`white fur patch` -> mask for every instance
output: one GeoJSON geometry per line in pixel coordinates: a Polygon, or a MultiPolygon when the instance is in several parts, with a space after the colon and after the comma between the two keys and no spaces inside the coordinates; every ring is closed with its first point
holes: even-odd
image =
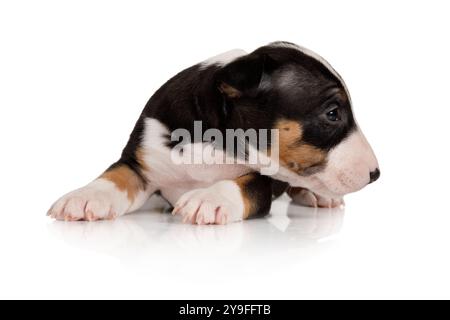
{"type": "Polygon", "coordinates": [[[210,58],[202,62],[200,66],[205,67],[212,65],[224,66],[225,65],[233,61],[238,58],[247,54],[248,53],[241,49],[234,49],[210,58]]]}
{"type": "Polygon", "coordinates": [[[195,189],[183,194],[177,202],[173,211],[173,215],[182,215],[183,221],[195,224],[225,224],[242,220],[244,212],[244,205],[243,200],[239,186],[233,181],[220,181],[207,188],[195,189]]]}
{"type": "Polygon", "coordinates": [[[377,168],[378,168],[378,163],[373,151],[362,132],[358,129],[350,134],[350,135],[333,149],[329,152],[328,159],[329,167],[333,168],[337,168],[341,171],[347,172],[349,187],[362,187],[370,182],[369,173],[377,168]]]}
{"type": "Polygon", "coordinates": [[[60,220],[92,220],[111,219],[124,214],[129,211],[131,204],[125,192],[118,189],[115,184],[108,180],[100,178],[79,189],[73,191],[63,196],[53,204],[48,213],[51,217],[60,220]]]}

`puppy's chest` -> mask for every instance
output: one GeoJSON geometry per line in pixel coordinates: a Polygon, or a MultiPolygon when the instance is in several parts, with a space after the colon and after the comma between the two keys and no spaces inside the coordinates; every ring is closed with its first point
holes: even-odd
{"type": "Polygon", "coordinates": [[[148,168],[146,175],[150,182],[160,187],[165,187],[172,186],[177,188],[192,187],[204,187],[221,180],[233,179],[252,171],[244,165],[234,164],[204,164],[174,163],[169,154],[161,150],[158,152],[152,152],[151,156],[146,157],[145,163],[148,168]]]}
{"type": "Polygon", "coordinates": [[[160,188],[165,187],[171,187],[179,189],[188,188],[198,188],[210,185],[217,181],[236,178],[251,171],[249,168],[241,164],[231,163],[227,163],[223,161],[225,157],[223,153],[219,152],[214,152],[215,157],[206,162],[203,154],[212,152],[207,145],[190,143],[183,146],[183,152],[179,153],[167,146],[167,137],[170,137],[170,133],[164,125],[156,119],[150,118],[145,120],[145,129],[141,145],[139,150],[140,160],[146,168],[146,176],[153,185],[160,188]]]}

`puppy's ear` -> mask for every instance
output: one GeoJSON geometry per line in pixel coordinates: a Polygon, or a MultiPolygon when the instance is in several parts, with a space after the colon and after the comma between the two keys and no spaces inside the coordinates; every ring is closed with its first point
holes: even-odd
{"type": "Polygon", "coordinates": [[[218,71],[216,79],[218,89],[226,96],[231,99],[247,96],[251,96],[255,94],[261,86],[266,86],[269,80],[268,78],[275,67],[275,63],[268,55],[255,53],[250,54],[242,57],[226,65],[218,71]]]}

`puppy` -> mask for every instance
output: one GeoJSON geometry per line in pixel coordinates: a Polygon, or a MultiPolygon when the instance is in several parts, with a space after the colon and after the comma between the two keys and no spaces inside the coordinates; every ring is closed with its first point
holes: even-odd
{"type": "Polygon", "coordinates": [[[151,195],[158,192],[174,206],[173,214],[182,216],[184,222],[199,224],[224,224],[264,215],[269,212],[273,198],[286,191],[296,203],[317,207],[335,207],[343,204],[342,196],[358,190],[379,178],[380,172],[375,155],[356,122],[352,110],[349,93],[341,77],[323,58],[305,48],[286,42],[276,42],[259,48],[249,54],[240,50],[234,50],[197,64],[179,73],[162,86],[149,100],[135,126],[119,160],[88,185],[66,194],[54,203],[48,213],[52,218],[71,221],[113,219],[140,208],[151,195]],[[234,145],[230,149],[218,142],[229,137],[229,132],[233,132],[232,141],[240,141],[244,146],[241,150],[234,145]],[[257,155],[258,161],[250,161],[250,151],[257,155]],[[212,153],[212,161],[205,161],[203,155],[212,153]],[[256,139],[250,140],[249,129],[256,133],[256,139]],[[260,133],[268,129],[272,133],[265,136],[260,133]]]}

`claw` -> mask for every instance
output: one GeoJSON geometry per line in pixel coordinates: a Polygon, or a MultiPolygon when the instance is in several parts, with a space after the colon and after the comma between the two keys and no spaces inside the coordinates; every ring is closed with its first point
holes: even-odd
{"type": "Polygon", "coordinates": [[[86,220],[89,221],[94,221],[94,216],[92,212],[91,211],[87,211],[89,212],[86,212],[86,220]]]}
{"type": "Polygon", "coordinates": [[[171,214],[174,215],[178,214],[181,208],[180,209],[180,205],[179,207],[178,205],[173,208],[175,209],[173,209],[171,214]]]}

